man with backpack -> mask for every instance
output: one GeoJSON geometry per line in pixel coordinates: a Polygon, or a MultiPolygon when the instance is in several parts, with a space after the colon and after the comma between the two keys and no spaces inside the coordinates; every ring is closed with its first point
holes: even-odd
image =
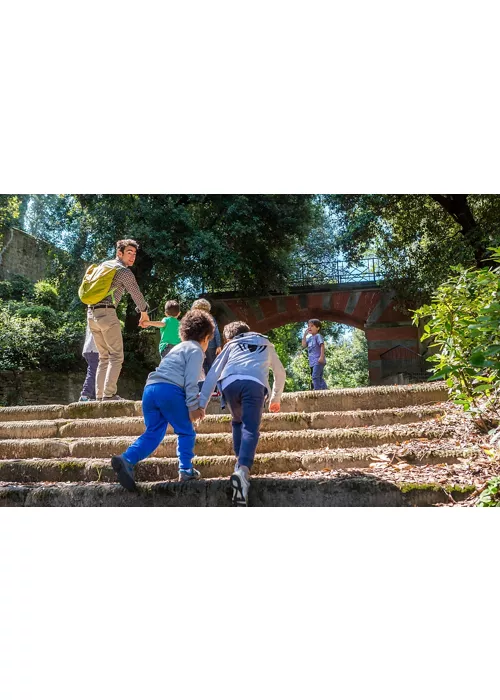
{"type": "Polygon", "coordinates": [[[87,271],[79,291],[80,300],[88,305],[88,323],[99,353],[99,361],[96,377],[96,400],[110,401],[120,399],[116,392],[117,384],[124,358],[121,328],[116,309],[124,293],[128,292],[132,297],[141,316],[140,322],[149,321],[148,306],[138,286],[134,275],[129,268],[134,264],[139,244],[131,238],[116,242],[116,258],[97,265],[92,265],[87,271]]]}

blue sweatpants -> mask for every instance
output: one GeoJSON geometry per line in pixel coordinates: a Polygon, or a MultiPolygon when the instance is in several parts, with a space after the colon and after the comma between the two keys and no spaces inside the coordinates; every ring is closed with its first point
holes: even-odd
{"type": "Polygon", "coordinates": [[[190,471],[192,467],[191,461],[194,456],[194,448],[196,435],[185,401],[185,392],[179,387],[165,382],[146,386],[143,393],[142,406],[146,430],[126,451],[123,456],[128,462],[134,465],[138,462],[148,457],[160,444],[165,436],[168,424],[170,424],[178,438],[177,443],[177,454],[179,461],[179,471],[190,471]]]}
{"type": "Polygon", "coordinates": [[[259,383],[252,380],[236,380],[224,388],[223,394],[232,416],[233,448],[239,464],[251,468],[253,463],[260,433],[259,430],[267,391],[265,387],[259,383]]]}

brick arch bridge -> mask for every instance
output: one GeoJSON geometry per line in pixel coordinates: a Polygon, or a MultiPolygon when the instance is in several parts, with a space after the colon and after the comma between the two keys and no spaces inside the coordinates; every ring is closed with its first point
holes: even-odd
{"type": "Polygon", "coordinates": [[[412,325],[410,316],[394,308],[393,293],[381,290],[376,284],[359,283],[332,286],[326,289],[290,290],[289,294],[278,294],[255,299],[243,298],[232,292],[204,295],[211,301],[213,313],[220,327],[234,320],[244,320],[251,329],[264,334],[273,329],[289,323],[304,321],[314,317],[355,327],[365,331],[368,345],[369,376],[371,384],[379,384],[382,378],[381,354],[399,345],[418,354],[419,350],[418,329],[412,325]]]}

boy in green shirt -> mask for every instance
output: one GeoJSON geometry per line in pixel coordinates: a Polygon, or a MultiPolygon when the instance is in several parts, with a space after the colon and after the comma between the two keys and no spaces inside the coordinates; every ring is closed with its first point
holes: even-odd
{"type": "Polygon", "coordinates": [[[160,328],[160,340],[159,351],[162,359],[167,355],[174,346],[181,342],[179,334],[179,322],[178,318],[180,314],[180,310],[179,303],[174,300],[166,301],[165,308],[165,317],[160,321],[146,321],[142,323],[142,327],[156,327],[160,328]]]}

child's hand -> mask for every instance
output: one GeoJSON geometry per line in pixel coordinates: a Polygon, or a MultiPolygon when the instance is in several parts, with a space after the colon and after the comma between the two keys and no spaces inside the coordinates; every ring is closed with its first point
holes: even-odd
{"type": "Polygon", "coordinates": [[[192,411],[189,411],[189,415],[191,422],[195,422],[201,419],[205,416],[205,411],[203,408],[199,408],[192,411]]]}
{"type": "Polygon", "coordinates": [[[270,412],[275,413],[281,412],[280,411],[280,403],[272,403],[269,408],[270,412]]]}
{"type": "Polygon", "coordinates": [[[141,318],[139,321],[139,325],[141,328],[145,328],[149,326],[149,322],[141,318]]]}

